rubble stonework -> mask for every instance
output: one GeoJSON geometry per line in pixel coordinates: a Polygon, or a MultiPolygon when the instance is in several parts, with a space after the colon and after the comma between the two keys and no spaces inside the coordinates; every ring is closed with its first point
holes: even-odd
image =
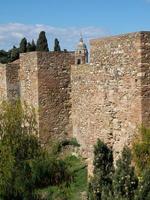
{"type": "Polygon", "coordinates": [[[91,56],[89,65],[72,66],[71,80],[72,86],[72,115],[73,133],[81,145],[82,153],[85,157],[90,158],[89,163],[89,167],[92,167],[93,147],[99,137],[101,139],[114,149],[113,150],[115,159],[118,159],[118,154],[122,149],[125,144],[130,145],[134,134],[137,133],[137,129],[142,123],[145,125],[150,125],[150,71],[150,32],[137,32],[139,33],[134,33],[91,41],[91,56]]]}
{"type": "Polygon", "coordinates": [[[52,137],[60,138],[61,137],[67,136],[72,134],[71,130],[71,126],[69,123],[69,118],[71,110],[70,93],[70,68],[73,63],[74,65],[75,58],[73,53],[66,53],[60,52],[62,53],[52,52],[34,52],[32,53],[28,53],[20,55],[20,79],[21,99],[38,109],[38,116],[39,128],[40,136],[41,140],[45,142],[52,137]]]}
{"type": "Polygon", "coordinates": [[[77,60],[75,52],[33,52],[21,54],[18,61],[5,65],[0,65],[0,83],[0,100],[6,99],[10,100],[18,97],[23,101],[35,107],[37,113],[37,117],[39,128],[40,137],[45,143],[49,138],[75,137],[81,145],[81,154],[88,159],[89,168],[89,172],[92,171],[93,147],[99,137],[113,149],[115,159],[117,159],[120,152],[125,144],[130,145],[134,135],[137,131],[138,127],[142,124],[149,127],[150,125],[150,46],[150,32],[138,32],[117,36],[104,38],[95,40],[91,40],[90,63],[81,65],[79,61],[75,66],[77,60]]]}
{"type": "Polygon", "coordinates": [[[19,60],[16,61],[9,64],[7,64],[6,71],[6,75],[7,91],[7,97],[9,100],[18,99],[20,98],[20,84],[19,73],[20,65],[19,60]]]}

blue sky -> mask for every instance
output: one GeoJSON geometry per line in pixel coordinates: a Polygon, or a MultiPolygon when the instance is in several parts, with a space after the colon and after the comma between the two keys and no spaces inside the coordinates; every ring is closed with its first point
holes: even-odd
{"type": "Polygon", "coordinates": [[[114,35],[128,32],[132,32],[144,30],[150,30],[150,0],[41,0],[3,0],[0,5],[1,10],[0,25],[0,49],[6,49],[10,48],[13,44],[18,45],[21,39],[24,35],[29,40],[33,39],[37,40],[38,34],[42,29],[46,31],[50,49],[53,47],[53,40],[56,36],[60,41],[62,48],[74,49],[79,37],[81,31],[87,43],[91,38],[95,38],[110,35],[114,35]]]}

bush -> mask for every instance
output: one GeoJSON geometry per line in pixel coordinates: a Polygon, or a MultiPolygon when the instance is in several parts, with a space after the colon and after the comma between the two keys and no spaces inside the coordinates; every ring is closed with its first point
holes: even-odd
{"type": "Polygon", "coordinates": [[[0,164],[0,175],[1,179],[0,184],[0,194],[2,199],[20,199],[21,197],[29,200],[32,196],[31,190],[33,189],[32,184],[32,180],[30,162],[34,159],[40,154],[41,148],[36,135],[37,132],[36,127],[36,123],[35,116],[33,110],[28,110],[25,104],[23,109],[20,102],[16,101],[17,102],[9,103],[3,102],[0,108],[1,112],[0,113],[0,157],[1,155],[0,164]]]}
{"type": "Polygon", "coordinates": [[[110,192],[111,194],[112,188],[112,183],[113,165],[113,157],[112,150],[107,147],[102,141],[98,140],[97,143],[94,148],[94,163],[93,161],[94,167],[94,176],[90,183],[89,184],[89,199],[92,200],[101,200],[103,195],[104,197],[106,193],[107,197],[110,192]]]}
{"type": "Polygon", "coordinates": [[[41,146],[37,137],[37,132],[35,114],[34,109],[30,109],[25,105],[22,106],[20,102],[16,101],[17,102],[9,103],[3,102],[0,108],[0,159],[0,199],[3,200],[25,200],[36,199],[35,193],[37,189],[42,188],[49,186],[53,186],[63,184],[68,186],[72,180],[72,174],[69,169],[67,165],[63,160],[59,159],[55,156],[49,155],[41,146]]]}
{"type": "Polygon", "coordinates": [[[133,200],[134,198],[135,192],[138,186],[138,179],[135,174],[134,167],[131,166],[131,152],[129,148],[128,147],[124,147],[121,158],[117,161],[116,166],[116,168],[113,179],[113,190],[115,199],[120,199],[133,200]]]}

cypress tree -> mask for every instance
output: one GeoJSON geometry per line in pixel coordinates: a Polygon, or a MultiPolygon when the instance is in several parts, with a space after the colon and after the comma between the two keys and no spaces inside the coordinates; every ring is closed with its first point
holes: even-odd
{"type": "Polygon", "coordinates": [[[36,50],[36,46],[34,40],[32,40],[32,43],[28,42],[27,45],[27,52],[32,52],[36,50]]]}
{"type": "Polygon", "coordinates": [[[55,38],[54,43],[54,51],[60,52],[61,50],[59,42],[57,38],[55,38]]]}
{"type": "Polygon", "coordinates": [[[112,183],[113,165],[113,157],[112,150],[107,147],[102,141],[98,140],[97,143],[94,148],[94,163],[93,161],[94,167],[94,176],[89,185],[89,200],[100,200],[105,199],[106,196],[111,196],[112,188],[112,183]]]}
{"type": "Polygon", "coordinates": [[[27,42],[26,38],[23,38],[20,43],[19,50],[20,53],[25,53],[27,50],[27,42]]]}
{"type": "Polygon", "coordinates": [[[36,45],[34,41],[33,39],[31,44],[32,46],[32,51],[36,51],[36,45]]]}
{"type": "Polygon", "coordinates": [[[131,153],[129,148],[128,147],[124,147],[122,154],[122,156],[116,163],[116,168],[113,179],[113,180],[114,198],[118,200],[119,199],[133,200],[134,198],[135,192],[138,186],[138,179],[135,174],[134,167],[131,166],[131,153]]]}
{"type": "Polygon", "coordinates": [[[43,31],[41,31],[39,35],[39,37],[37,41],[36,50],[39,51],[47,51],[45,52],[49,51],[47,40],[46,35],[45,37],[45,32],[43,31]]]}
{"type": "Polygon", "coordinates": [[[32,50],[32,46],[30,42],[28,42],[27,45],[27,52],[31,52],[32,50]]]}

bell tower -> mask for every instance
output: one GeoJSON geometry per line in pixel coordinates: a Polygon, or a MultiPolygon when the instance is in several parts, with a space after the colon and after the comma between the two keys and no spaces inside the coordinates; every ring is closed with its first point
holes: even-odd
{"type": "Polygon", "coordinates": [[[85,64],[88,62],[88,51],[86,45],[83,41],[82,35],[81,34],[80,40],[77,46],[75,53],[75,63],[76,65],[85,64]]]}

